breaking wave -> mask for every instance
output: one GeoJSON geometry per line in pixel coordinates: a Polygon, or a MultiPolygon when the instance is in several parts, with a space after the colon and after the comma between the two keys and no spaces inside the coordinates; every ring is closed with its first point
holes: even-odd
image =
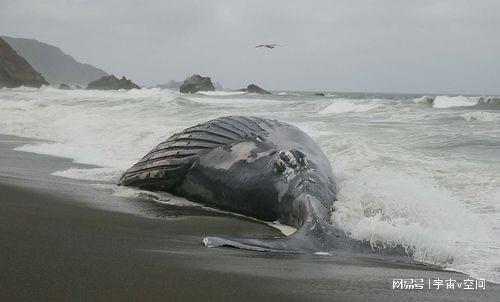
{"type": "Polygon", "coordinates": [[[468,96],[424,96],[414,99],[414,103],[420,103],[429,104],[433,107],[442,109],[446,108],[461,107],[468,107],[480,109],[500,110],[500,97],[468,96]]]}
{"type": "Polygon", "coordinates": [[[375,101],[359,101],[340,99],[336,99],[325,108],[318,113],[323,114],[327,114],[348,113],[357,113],[370,111],[383,106],[383,104],[379,102],[375,101]]]}
{"type": "Polygon", "coordinates": [[[247,92],[239,91],[201,91],[196,93],[197,94],[209,96],[235,96],[247,94],[247,92]]]}

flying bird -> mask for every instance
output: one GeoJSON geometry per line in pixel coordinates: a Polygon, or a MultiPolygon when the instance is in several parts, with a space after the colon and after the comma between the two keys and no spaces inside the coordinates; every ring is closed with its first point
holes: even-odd
{"type": "Polygon", "coordinates": [[[277,44],[260,44],[262,45],[258,45],[254,48],[266,47],[264,48],[272,49],[278,46],[281,46],[277,44]]]}

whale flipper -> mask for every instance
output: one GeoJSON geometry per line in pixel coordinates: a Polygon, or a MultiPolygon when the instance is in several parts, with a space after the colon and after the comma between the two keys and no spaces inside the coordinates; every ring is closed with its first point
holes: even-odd
{"type": "Polygon", "coordinates": [[[296,253],[300,252],[290,248],[288,244],[289,238],[245,238],[223,237],[205,237],[202,242],[208,247],[231,247],[248,250],[267,252],[296,253]]]}
{"type": "Polygon", "coordinates": [[[357,252],[373,252],[369,243],[352,239],[341,230],[314,215],[312,215],[299,230],[290,236],[277,238],[246,238],[224,237],[205,237],[202,242],[208,247],[221,247],[225,246],[249,250],[260,251],[290,253],[330,252],[348,251],[357,252]]]}
{"type": "Polygon", "coordinates": [[[336,254],[343,253],[351,255],[366,256],[373,257],[374,254],[384,254],[385,260],[390,259],[398,261],[407,261],[408,257],[412,256],[412,252],[401,245],[391,246],[381,248],[372,246],[369,241],[354,239],[350,237],[342,230],[330,224],[314,215],[312,215],[304,225],[296,232],[290,236],[286,237],[272,238],[246,238],[224,237],[205,237],[202,242],[208,247],[231,247],[248,250],[263,252],[290,253],[321,253],[336,254]]]}

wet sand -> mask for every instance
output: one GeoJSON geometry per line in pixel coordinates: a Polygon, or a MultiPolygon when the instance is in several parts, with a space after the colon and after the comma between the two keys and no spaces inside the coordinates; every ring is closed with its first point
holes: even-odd
{"type": "Polygon", "coordinates": [[[151,201],[113,197],[109,191],[95,189],[94,182],[67,179],[50,175],[54,171],[80,166],[67,159],[14,151],[14,147],[30,142],[30,140],[8,136],[0,136],[0,301],[236,301],[404,301],[408,300],[429,301],[498,301],[500,286],[488,282],[485,290],[392,290],[393,278],[434,278],[463,280],[468,278],[463,274],[409,264],[393,263],[380,260],[341,256],[273,254],[225,248],[212,249],[204,247],[201,240],[206,235],[263,236],[279,235],[278,231],[262,224],[240,218],[193,209],[169,206],[151,201]]]}

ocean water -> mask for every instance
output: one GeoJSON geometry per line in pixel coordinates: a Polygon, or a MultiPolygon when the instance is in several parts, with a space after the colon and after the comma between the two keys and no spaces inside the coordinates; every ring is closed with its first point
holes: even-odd
{"type": "Polygon", "coordinates": [[[116,182],[122,173],[153,147],[177,131],[203,121],[225,115],[246,114],[279,119],[296,125],[315,138],[332,162],[339,190],[333,218],[352,238],[371,240],[373,245],[388,245],[401,244],[413,250],[415,259],[500,283],[500,97],[486,96],[435,96],[380,94],[331,93],[323,97],[304,92],[280,92],[267,96],[222,91],[185,95],[170,90],[150,89],[123,91],[66,91],[45,87],[40,89],[25,88],[0,89],[0,133],[42,139],[48,141],[19,147],[18,150],[71,158],[77,163],[91,164],[99,167],[88,169],[72,168],[54,173],[59,176],[90,180],[116,182]]]}

